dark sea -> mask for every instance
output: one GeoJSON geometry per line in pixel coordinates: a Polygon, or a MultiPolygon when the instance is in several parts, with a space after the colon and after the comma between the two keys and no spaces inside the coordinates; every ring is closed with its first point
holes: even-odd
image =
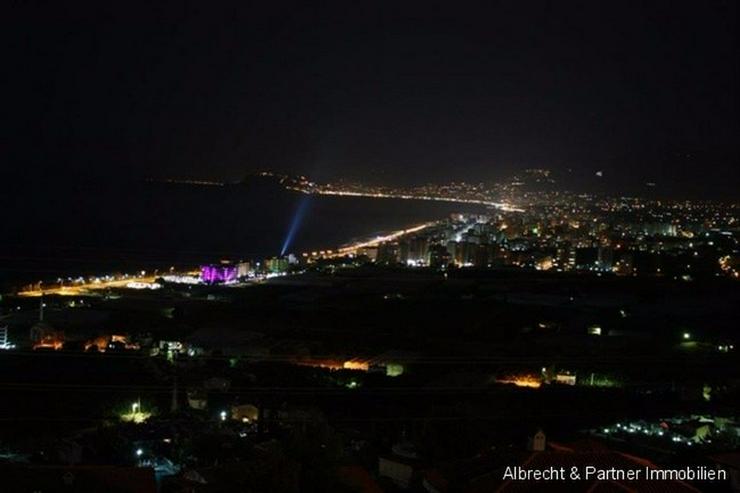
{"type": "Polygon", "coordinates": [[[3,236],[0,248],[0,284],[5,286],[69,276],[186,267],[221,259],[248,260],[277,255],[287,246],[286,253],[335,248],[351,241],[427,221],[443,218],[454,212],[484,212],[485,208],[472,205],[403,200],[308,195],[285,190],[274,182],[257,180],[246,184],[210,186],[137,181],[122,183],[98,183],[84,182],[59,184],[47,182],[21,190],[6,189],[0,201],[3,212],[3,236]],[[294,233],[286,246],[286,240],[291,229],[294,233]]]}

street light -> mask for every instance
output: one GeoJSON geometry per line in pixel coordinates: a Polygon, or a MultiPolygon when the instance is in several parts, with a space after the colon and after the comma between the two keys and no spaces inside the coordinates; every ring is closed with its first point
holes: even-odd
{"type": "Polygon", "coordinates": [[[684,332],[683,335],[683,339],[685,340],[689,340],[691,338],[691,334],[688,332],[684,332]]]}

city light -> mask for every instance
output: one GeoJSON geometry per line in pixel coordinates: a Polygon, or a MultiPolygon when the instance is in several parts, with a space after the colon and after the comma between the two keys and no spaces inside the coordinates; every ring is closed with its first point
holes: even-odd
{"type": "Polygon", "coordinates": [[[123,413],[119,416],[122,421],[137,424],[141,424],[145,422],[153,415],[152,413],[144,410],[141,405],[140,401],[134,401],[130,406],[130,412],[123,413]]]}
{"type": "Polygon", "coordinates": [[[10,75],[0,197],[4,233],[0,248],[0,491],[180,492],[247,491],[480,492],[543,491],[729,491],[736,485],[740,444],[740,206],[737,125],[737,2],[660,2],[480,2],[473,6],[315,2],[297,7],[242,1],[224,10],[206,4],[184,8],[58,2],[60,7],[13,1],[3,62],[10,75]]]}
{"type": "Polygon", "coordinates": [[[537,389],[541,387],[542,383],[541,379],[535,376],[531,375],[517,375],[515,376],[509,376],[501,378],[496,379],[496,383],[507,384],[512,384],[518,387],[523,387],[537,389]]]}

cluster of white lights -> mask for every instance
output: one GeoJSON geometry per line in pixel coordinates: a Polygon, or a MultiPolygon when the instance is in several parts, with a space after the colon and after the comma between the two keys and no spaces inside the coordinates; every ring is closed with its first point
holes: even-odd
{"type": "Polygon", "coordinates": [[[141,290],[147,289],[154,290],[162,288],[162,285],[157,283],[152,283],[133,281],[126,284],[126,288],[132,289],[141,290]]]}
{"type": "Polygon", "coordinates": [[[202,282],[200,278],[196,276],[184,275],[166,275],[162,277],[164,281],[169,283],[182,284],[193,284],[191,285],[201,284],[202,282]]]}
{"type": "MultiPolygon", "coordinates": [[[[667,432],[662,429],[657,427],[643,426],[631,423],[625,424],[618,423],[612,428],[607,427],[600,430],[605,436],[614,433],[641,434],[651,436],[664,437],[667,432]]],[[[694,443],[694,440],[670,432],[669,430],[671,443],[681,443],[691,447],[694,443]]],[[[705,439],[704,442],[711,443],[711,439],[705,439]]]]}

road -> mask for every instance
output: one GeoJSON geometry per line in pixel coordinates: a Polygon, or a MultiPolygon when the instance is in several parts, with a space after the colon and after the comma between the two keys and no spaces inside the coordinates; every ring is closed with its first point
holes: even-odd
{"type": "Polygon", "coordinates": [[[30,297],[39,297],[43,295],[76,296],[87,294],[91,292],[113,288],[124,288],[130,283],[134,282],[143,283],[153,283],[157,276],[151,275],[145,275],[143,276],[130,276],[123,278],[115,278],[111,279],[101,278],[97,278],[91,282],[75,283],[71,283],[67,285],[55,286],[51,286],[48,288],[34,289],[17,292],[19,296],[30,297]]]}

